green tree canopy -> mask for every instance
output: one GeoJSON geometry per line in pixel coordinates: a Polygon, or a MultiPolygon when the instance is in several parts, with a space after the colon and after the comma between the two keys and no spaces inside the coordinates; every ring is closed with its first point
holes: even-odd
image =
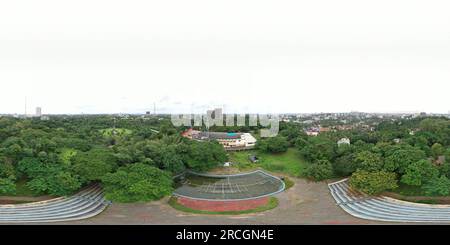
{"type": "Polygon", "coordinates": [[[331,164],[328,160],[320,160],[315,163],[310,165],[307,169],[306,172],[306,176],[307,176],[317,181],[328,179],[333,177],[333,168],[331,164]]]}
{"type": "Polygon", "coordinates": [[[75,155],[72,159],[73,164],[72,168],[75,173],[80,176],[82,182],[85,183],[99,180],[106,174],[111,172],[117,168],[116,161],[114,157],[112,152],[107,149],[97,148],[91,150],[87,152],[80,152],[75,155]]]}
{"type": "Polygon", "coordinates": [[[16,192],[16,184],[14,183],[14,179],[8,178],[0,178],[0,195],[8,195],[15,194],[16,192]]]}
{"type": "Polygon", "coordinates": [[[188,167],[196,171],[206,171],[215,167],[227,161],[228,157],[222,145],[217,142],[213,141],[209,142],[203,142],[191,141],[182,149],[179,151],[183,152],[184,162],[186,162],[188,167]]]}
{"type": "Polygon", "coordinates": [[[157,200],[167,195],[171,194],[173,190],[172,186],[173,184],[172,179],[170,174],[157,168],[140,163],[136,163],[128,166],[120,167],[117,172],[106,174],[102,179],[106,198],[113,201],[122,202],[132,202],[157,200]]]}
{"type": "Polygon", "coordinates": [[[446,177],[443,174],[442,176],[433,178],[428,182],[424,185],[423,184],[422,188],[425,192],[427,195],[436,196],[446,196],[450,194],[450,180],[446,177]]]}
{"type": "Polygon", "coordinates": [[[391,172],[382,171],[370,172],[363,170],[358,170],[353,173],[350,179],[349,183],[351,187],[357,190],[361,191],[370,195],[375,195],[380,193],[386,190],[398,188],[396,174],[391,172]]]}
{"type": "Polygon", "coordinates": [[[436,143],[432,145],[431,149],[431,153],[434,158],[436,158],[445,154],[446,149],[440,144],[438,143],[436,143]]]}
{"type": "Polygon", "coordinates": [[[308,138],[308,143],[299,149],[304,158],[311,162],[314,162],[318,160],[327,160],[331,161],[334,159],[335,155],[336,142],[330,139],[325,136],[320,136],[308,138]]]}
{"type": "Polygon", "coordinates": [[[385,159],[385,163],[383,168],[388,171],[396,172],[400,174],[404,174],[407,167],[411,164],[420,160],[426,159],[426,155],[425,152],[418,148],[405,144],[401,144],[399,145],[395,145],[390,147],[385,154],[386,155],[385,159]]]}
{"type": "Polygon", "coordinates": [[[383,165],[383,159],[381,155],[377,153],[373,153],[369,151],[363,151],[356,154],[355,161],[357,163],[358,169],[360,169],[368,171],[377,171],[382,169],[383,165]]]}
{"type": "Polygon", "coordinates": [[[281,136],[277,136],[275,137],[271,137],[266,139],[262,139],[258,141],[257,145],[258,149],[265,152],[276,153],[286,152],[287,151],[290,144],[287,138],[281,136]]]}
{"type": "Polygon", "coordinates": [[[433,166],[431,162],[427,160],[420,160],[420,161],[410,164],[406,169],[405,173],[401,178],[401,182],[409,185],[416,186],[420,186],[425,183],[438,176],[439,174],[439,170],[434,166],[433,166]]]}

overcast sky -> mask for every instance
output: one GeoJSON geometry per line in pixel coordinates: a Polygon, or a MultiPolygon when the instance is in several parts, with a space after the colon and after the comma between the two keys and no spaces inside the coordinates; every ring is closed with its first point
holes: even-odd
{"type": "Polygon", "coordinates": [[[43,113],[140,113],[153,109],[154,102],[158,112],[193,112],[216,106],[223,106],[227,112],[342,112],[349,111],[390,112],[421,111],[447,113],[450,109],[450,1],[419,0],[306,0],[225,0],[146,0],[142,1],[86,0],[69,1],[63,0],[0,1],[0,81],[2,86],[0,98],[0,113],[23,113],[26,96],[30,112],[37,106],[43,106],[43,113]]]}

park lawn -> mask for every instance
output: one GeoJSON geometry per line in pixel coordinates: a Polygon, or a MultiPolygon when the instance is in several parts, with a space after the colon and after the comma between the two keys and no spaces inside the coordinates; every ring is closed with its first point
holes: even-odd
{"type": "Polygon", "coordinates": [[[274,154],[266,153],[261,153],[255,150],[251,151],[230,152],[229,156],[231,162],[235,163],[240,170],[245,170],[254,169],[260,167],[268,171],[281,173],[289,175],[296,177],[302,177],[308,165],[308,164],[301,156],[298,150],[294,148],[289,148],[287,152],[283,153],[274,154]],[[249,155],[256,155],[259,159],[259,163],[254,164],[250,162],[248,158],[249,155]]]}
{"type": "Polygon", "coordinates": [[[405,196],[428,196],[421,188],[420,186],[412,186],[404,184],[399,182],[398,185],[399,187],[393,190],[392,191],[392,192],[405,196]]]}
{"type": "Polygon", "coordinates": [[[26,179],[22,179],[17,182],[16,183],[16,192],[14,196],[28,196],[33,197],[38,196],[31,190],[26,186],[27,182],[27,180],[26,179]]]}
{"type": "Polygon", "coordinates": [[[239,211],[225,211],[219,212],[200,210],[193,209],[185,206],[179,203],[178,202],[176,197],[171,197],[169,200],[169,205],[175,209],[183,212],[190,213],[199,214],[220,215],[237,215],[255,213],[267,211],[276,208],[279,204],[278,199],[274,197],[270,197],[268,204],[258,207],[254,209],[239,211]]]}

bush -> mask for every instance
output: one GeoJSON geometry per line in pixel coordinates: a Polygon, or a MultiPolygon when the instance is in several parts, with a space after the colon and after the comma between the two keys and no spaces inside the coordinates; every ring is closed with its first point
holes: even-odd
{"type": "Polygon", "coordinates": [[[163,197],[171,194],[173,190],[172,186],[173,182],[172,178],[170,174],[157,168],[141,163],[138,163],[119,168],[117,172],[106,174],[102,179],[106,198],[112,201],[123,202],[127,202],[148,201],[161,199],[163,197]]]}
{"type": "Polygon", "coordinates": [[[391,172],[382,171],[370,172],[363,170],[358,170],[352,174],[349,184],[353,188],[368,194],[373,195],[378,194],[386,190],[398,188],[396,174],[391,172]]]}

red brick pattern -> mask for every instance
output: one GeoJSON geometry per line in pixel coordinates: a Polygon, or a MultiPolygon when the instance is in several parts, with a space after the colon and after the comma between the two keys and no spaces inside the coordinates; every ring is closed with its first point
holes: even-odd
{"type": "Polygon", "coordinates": [[[197,210],[211,211],[215,212],[234,211],[241,211],[254,209],[261,206],[267,205],[269,201],[269,197],[265,197],[257,199],[249,200],[227,201],[216,201],[198,200],[181,197],[179,197],[177,201],[180,204],[186,207],[197,210]]]}

